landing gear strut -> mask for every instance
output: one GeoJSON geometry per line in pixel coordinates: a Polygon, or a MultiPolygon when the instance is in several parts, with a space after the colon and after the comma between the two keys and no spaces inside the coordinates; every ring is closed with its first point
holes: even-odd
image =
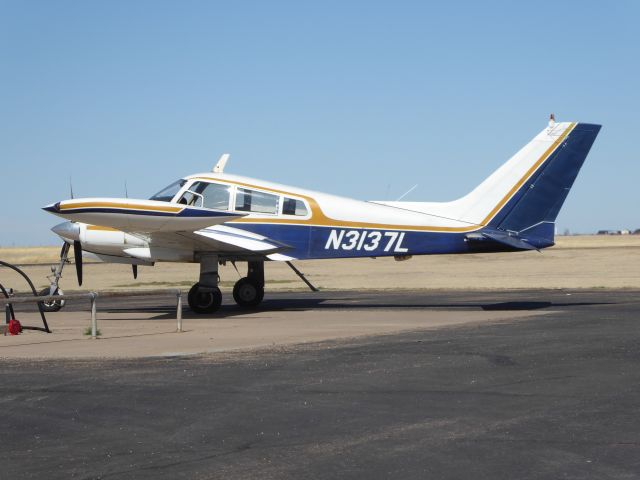
{"type": "Polygon", "coordinates": [[[250,261],[248,264],[248,272],[247,276],[240,279],[235,285],[233,291],[233,298],[239,306],[246,308],[254,308],[262,302],[264,295],[264,261],[250,261]]]}
{"type": "MultiPolygon", "coordinates": [[[[65,265],[68,261],[68,255],[70,248],[70,244],[64,241],[60,254],[60,260],[58,265],[51,267],[52,274],[47,277],[50,282],[50,286],[40,291],[39,296],[53,296],[64,295],[63,291],[59,287],[59,283],[65,265]]],[[[46,312],[56,312],[65,306],[65,299],[53,299],[49,301],[42,302],[42,309],[46,312]]]]}
{"type": "Polygon", "coordinates": [[[191,309],[196,313],[212,313],[218,310],[222,302],[222,296],[218,284],[219,280],[218,271],[218,255],[202,255],[200,259],[200,275],[199,282],[192,286],[188,294],[188,303],[191,309]]]}
{"type": "MultiPolygon", "coordinates": [[[[218,265],[219,261],[218,255],[204,254],[200,257],[200,275],[199,282],[192,286],[188,295],[188,304],[193,312],[202,314],[213,313],[221,307],[222,297],[219,287],[218,265]]],[[[264,261],[248,261],[248,275],[240,279],[235,285],[233,291],[233,298],[239,306],[246,308],[254,308],[262,302],[264,295],[264,261]]]]}
{"type": "MultiPolygon", "coordinates": [[[[222,295],[218,287],[219,279],[218,272],[219,256],[214,254],[200,254],[200,280],[189,290],[188,301],[191,310],[197,313],[213,313],[221,307],[222,295]]],[[[249,309],[257,307],[263,301],[265,280],[264,269],[264,260],[248,261],[248,269],[247,276],[237,281],[233,289],[233,297],[238,306],[249,309]]],[[[286,262],[307,285],[313,291],[318,291],[294,265],[290,262],[286,262]]]]}

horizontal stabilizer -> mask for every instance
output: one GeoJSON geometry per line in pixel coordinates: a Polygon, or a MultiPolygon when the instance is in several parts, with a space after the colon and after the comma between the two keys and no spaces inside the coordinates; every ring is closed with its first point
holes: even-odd
{"type": "Polygon", "coordinates": [[[486,237],[498,242],[514,248],[525,250],[537,250],[537,248],[526,241],[520,238],[508,234],[503,232],[485,232],[481,233],[486,237]]]}
{"type": "Polygon", "coordinates": [[[509,248],[509,250],[515,249],[516,250],[539,250],[538,248],[525,240],[517,236],[508,234],[508,233],[500,231],[485,231],[487,230],[481,232],[468,234],[466,237],[467,241],[472,242],[496,242],[509,248]]]}

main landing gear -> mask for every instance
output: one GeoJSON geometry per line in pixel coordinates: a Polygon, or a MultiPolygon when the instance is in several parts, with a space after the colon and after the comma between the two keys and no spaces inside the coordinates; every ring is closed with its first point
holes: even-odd
{"type": "MultiPolygon", "coordinates": [[[[200,259],[200,279],[190,290],[188,296],[188,303],[193,312],[205,314],[215,312],[221,307],[222,296],[218,285],[219,281],[218,270],[218,255],[202,255],[200,259]]],[[[233,289],[233,298],[239,306],[246,308],[255,308],[262,302],[264,295],[264,261],[249,261],[248,266],[248,274],[237,282],[233,289]]]]}
{"type": "Polygon", "coordinates": [[[218,286],[219,279],[218,272],[218,255],[202,255],[200,259],[200,275],[199,282],[192,286],[188,294],[188,303],[191,309],[196,313],[212,313],[218,310],[222,302],[222,295],[218,286]]]}
{"type": "Polygon", "coordinates": [[[257,306],[262,302],[264,295],[264,261],[256,261],[254,262],[248,262],[248,275],[237,281],[233,289],[233,298],[239,306],[247,308],[253,308],[257,306]]]}

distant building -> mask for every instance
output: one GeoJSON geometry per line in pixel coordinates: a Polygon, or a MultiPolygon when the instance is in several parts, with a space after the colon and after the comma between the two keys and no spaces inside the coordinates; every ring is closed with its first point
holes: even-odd
{"type": "MultiPolygon", "coordinates": [[[[623,229],[619,230],[600,230],[596,233],[599,235],[628,235],[631,233],[630,230],[626,229],[623,229]]],[[[640,228],[633,233],[636,234],[640,234],[640,228]]]]}

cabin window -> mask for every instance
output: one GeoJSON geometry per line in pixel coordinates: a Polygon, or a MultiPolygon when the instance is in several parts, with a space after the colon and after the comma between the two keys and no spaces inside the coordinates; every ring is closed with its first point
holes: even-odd
{"type": "Polygon", "coordinates": [[[272,214],[277,214],[279,205],[279,196],[267,193],[242,188],[238,188],[236,193],[235,208],[238,211],[242,211],[255,213],[272,214]]]}
{"type": "Polygon", "coordinates": [[[150,200],[169,202],[171,202],[176,195],[185,184],[186,180],[182,179],[177,181],[166,187],[151,197],[150,200]]]}
{"type": "Polygon", "coordinates": [[[180,203],[195,206],[219,210],[229,210],[229,205],[231,187],[229,185],[204,182],[194,182],[188,189],[181,198],[180,203]]]}
{"type": "Polygon", "coordinates": [[[307,208],[305,204],[302,200],[290,198],[285,197],[283,201],[283,215],[307,216],[308,212],[307,208]]]}

